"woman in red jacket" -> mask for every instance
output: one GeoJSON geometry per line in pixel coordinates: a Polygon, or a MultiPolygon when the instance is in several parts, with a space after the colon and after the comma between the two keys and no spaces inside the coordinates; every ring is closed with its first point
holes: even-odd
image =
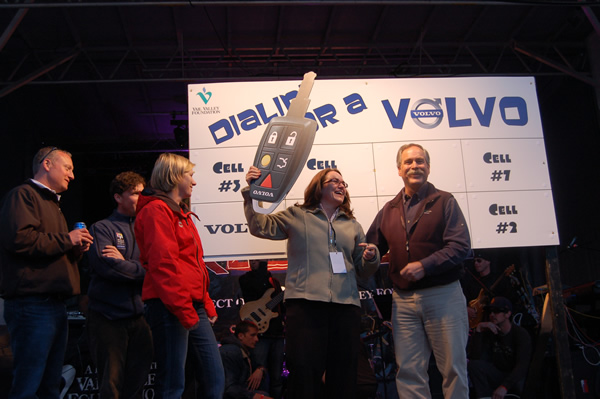
{"type": "Polygon", "coordinates": [[[157,399],[179,399],[184,391],[186,358],[188,351],[188,340],[191,346],[189,353],[195,358],[196,379],[202,384],[202,398],[221,399],[224,387],[224,372],[216,340],[211,325],[217,318],[216,309],[207,291],[209,284],[208,272],[203,260],[203,251],[200,239],[192,218],[197,216],[189,211],[183,200],[191,197],[193,188],[196,184],[193,177],[193,164],[186,158],[173,154],[165,153],[160,155],[154,166],[150,182],[151,189],[145,189],[138,201],[135,234],[141,252],[140,259],[146,270],[142,293],[142,298],[146,305],[146,318],[152,329],[157,365],[155,393],[157,399]]]}

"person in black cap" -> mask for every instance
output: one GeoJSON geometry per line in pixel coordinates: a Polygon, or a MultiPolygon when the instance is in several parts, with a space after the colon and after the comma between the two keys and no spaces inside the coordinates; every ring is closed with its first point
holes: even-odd
{"type": "Polygon", "coordinates": [[[494,399],[503,399],[508,391],[519,394],[523,387],[529,365],[531,352],[531,339],[527,331],[511,322],[512,304],[507,298],[498,296],[493,298],[486,310],[490,312],[489,321],[479,323],[475,329],[468,346],[468,371],[475,398],[490,397],[494,399]]]}

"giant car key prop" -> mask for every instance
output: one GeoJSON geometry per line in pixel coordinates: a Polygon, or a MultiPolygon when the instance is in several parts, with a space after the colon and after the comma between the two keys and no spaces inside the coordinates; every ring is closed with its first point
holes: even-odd
{"type": "Polygon", "coordinates": [[[250,184],[250,196],[253,200],[253,207],[256,213],[269,214],[277,207],[290,190],[300,174],[306,162],[313,144],[318,123],[305,117],[310,102],[309,97],[316,75],[313,71],[305,74],[296,97],[291,102],[290,107],[286,116],[273,118],[267,127],[262,137],[256,153],[253,165],[261,170],[261,176],[250,184]],[[260,205],[266,202],[271,204],[266,209],[260,205]]]}

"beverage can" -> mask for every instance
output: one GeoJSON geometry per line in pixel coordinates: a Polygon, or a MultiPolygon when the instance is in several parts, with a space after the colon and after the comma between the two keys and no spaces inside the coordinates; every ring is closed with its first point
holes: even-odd
{"type": "Polygon", "coordinates": [[[74,225],[74,229],[84,229],[86,228],[86,224],[83,222],[76,222],[74,225]]]}

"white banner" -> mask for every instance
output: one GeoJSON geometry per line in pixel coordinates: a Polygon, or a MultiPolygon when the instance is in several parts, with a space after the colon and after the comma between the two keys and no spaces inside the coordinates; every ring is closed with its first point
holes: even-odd
{"type": "MultiPolygon", "coordinates": [[[[413,142],[423,145],[431,154],[431,173],[429,179],[436,187],[454,193],[467,219],[474,248],[555,245],[559,242],[534,79],[529,77],[507,78],[473,78],[320,80],[317,76],[310,96],[311,102],[306,116],[317,121],[318,127],[314,144],[305,168],[279,209],[302,202],[304,189],[317,170],[332,167],[339,168],[349,186],[349,191],[358,220],[366,232],[378,210],[404,186],[396,166],[396,153],[402,144],[413,142]]],[[[190,158],[196,165],[197,186],[192,197],[193,208],[201,220],[197,227],[201,235],[207,260],[219,260],[285,257],[285,242],[256,239],[249,234],[243,212],[241,190],[246,185],[245,176],[266,126],[273,117],[284,116],[301,83],[293,81],[198,84],[188,86],[190,143],[190,158]]]]}

